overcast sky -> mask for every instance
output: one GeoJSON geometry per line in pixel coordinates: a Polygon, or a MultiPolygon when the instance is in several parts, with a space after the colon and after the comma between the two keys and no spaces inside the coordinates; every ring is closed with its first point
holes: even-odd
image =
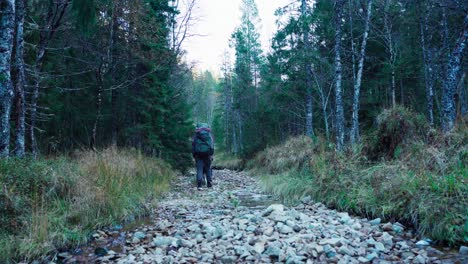
{"type": "MultiPolygon", "coordinates": [[[[209,70],[218,74],[221,65],[223,52],[228,48],[229,43],[229,39],[236,26],[239,25],[241,16],[240,9],[241,0],[198,0],[198,6],[195,14],[199,21],[191,30],[191,34],[206,35],[189,38],[184,44],[184,48],[187,52],[187,60],[196,62],[199,70],[209,70]]],[[[291,0],[256,0],[257,5],[261,22],[257,27],[261,35],[262,44],[264,51],[268,50],[270,45],[269,41],[276,29],[274,11],[279,7],[285,6],[291,0]]]]}

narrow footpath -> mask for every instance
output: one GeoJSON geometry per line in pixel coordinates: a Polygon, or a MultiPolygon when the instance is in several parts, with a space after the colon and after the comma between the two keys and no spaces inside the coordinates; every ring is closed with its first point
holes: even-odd
{"type": "Polygon", "coordinates": [[[415,239],[412,231],[397,223],[381,223],[379,219],[369,220],[355,217],[329,209],[306,198],[296,207],[287,207],[269,196],[261,193],[257,181],[245,173],[225,170],[214,171],[214,188],[198,191],[195,187],[194,177],[182,176],[178,178],[173,189],[159,205],[153,216],[129,227],[99,231],[94,235],[95,241],[85,248],[58,254],[65,263],[87,262],[112,263],[302,263],[468,263],[468,257],[431,247],[427,241],[415,239]]]}

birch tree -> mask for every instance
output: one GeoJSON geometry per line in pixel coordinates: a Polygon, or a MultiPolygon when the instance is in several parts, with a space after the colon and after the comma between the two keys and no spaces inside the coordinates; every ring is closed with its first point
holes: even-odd
{"type": "Polygon", "coordinates": [[[306,100],[306,135],[310,137],[314,136],[313,127],[313,109],[312,86],[312,74],[310,58],[309,54],[311,50],[310,38],[309,33],[310,27],[308,21],[308,8],[306,0],[301,0],[301,5],[302,29],[303,46],[304,72],[305,78],[306,100]]]}
{"type": "Polygon", "coordinates": [[[336,107],[335,111],[336,141],[336,146],[339,151],[343,150],[344,144],[344,139],[345,135],[344,126],[344,109],[343,102],[342,79],[342,64],[341,60],[342,36],[343,14],[344,0],[335,0],[334,7],[334,11],[335,19],[334,17],[335,35],[335,44],[334,48],[335,56],[335,101],[336,107]]]}
{"type": "Polygon", "coordinates": [[[14,38],[15,16],[15,0],[0,0],[0,80],[0,158],[9,157],[10,133],[10,126],[9,122],[11,107],[11,103],[13,95],[13,86],[11,80],[11,76],[10,72],[11,68],[11,58],[14,38]]]}
{"type": "Polygon", "coordinates": [[[22,158],[25,154],[25,132],[26,128],[25,123],[25,115],[26,111],[25,98],[25,86],[26,82],[25,75],[24,48],[24,29],[25,9],[26,0],[16,0],[15,29],[13,54],[12,58],[14,59],[12,72],[13,72],[14,77],[15,103],[15,107],[16,113],[14,118],[15,124],[15,147],[14,152],[16,156],[22,158]]]}
{"type": "Polygon", "coordinates": [[[362,81],[362,77],[364,66],[364,62],[366,54],[366,48],[369,32],[371,15],[372,7],[372,0],[368,0],[367,3],[366,13],[364,25],[364,29],[359,56],[358,69],[356,76],[354,80],[354,91],[352,111],[352,127],[350,133],[350,138],[351,144],[355,144],[358,139],[359,141],[359,104],[361,85],[362,81]]]}

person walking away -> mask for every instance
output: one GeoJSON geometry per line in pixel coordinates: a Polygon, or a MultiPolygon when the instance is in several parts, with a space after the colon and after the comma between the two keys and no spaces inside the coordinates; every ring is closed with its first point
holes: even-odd
{"type": "Polygon", "coordinates": [[[210,188],[212,187],[212,174],[211,165],[212,157],[214,154],[214,149],[213,138],[211,134],[211,130],[207,124],[201,123],[196,126],[195,134],[192,141],[192,153],[196,163],[197,175],[197,186],[200,191],[202,187],[204,182],[204,175],[206,172],[206,177],[207,187],[210,188]]]}

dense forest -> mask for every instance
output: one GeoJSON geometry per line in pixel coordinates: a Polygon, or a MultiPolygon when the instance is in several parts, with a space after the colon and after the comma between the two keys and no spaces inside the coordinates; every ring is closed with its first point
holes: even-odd
{"type": "Polygon", "coordinates": [[[242,22],[232,35],[231,43],[234,60],[228,55],[223,66],[222,91],[219,113],[220,120],[218,130],[225,131],[219,136],[228,152],[249,155],[268,145],[274,145],[294,135],[324,136],[339,149],[361,142],[362,136],[374,128],[377,115],[385,108],[403,106],[425,115],[431,127],[451,131],[458,121],[463,119],[467,112],[466,75],[463,61],[468,31],[468,7],[464,1],[392,1],[388,0],[346,1],[303,1],[296,1],[276,11],[278,31],[273,36],[270,53],[262,52],[257,27],[259,19],[255,1],[243,1],[242,12],[242,22]]]}
{"type": "Polygon", "coordinates": [[[75,149],[100,148],[112,145],[123,147],[135,147],[149,154],[173,161],[176,166],[187,164],[189,156],[185,151],[188,147],[188,141],[192,128],[190,113],[189,92],[194,78],[190,66],[182,62],[182,44],[187,34],[189,23],[186,18],[191,9],[182,14],[178,9],[178,1],[151,0],[147,1],[100,1],[88,0],[36,1],[2,1],[2,83],[0,92],[2,104],[1,140],[0,149],[1,156],[48,155],[68,152],[75,149]]]}
{"type": "Polygon", "coordinates": [[[377,114],[384,108],[402,105],[424,114],[432,127],[450,131],[467,113],[466,83],[463,59],[465,52],[468,19],[466,2],[462,1],[297,1],[277,10],[277,31],[272,39],[270,53],[262,52],[257,26],[260,22],[255,1],[242,1],[242,23],[232,34],[221,69],[222,75],[219,84],[210,72],[199,73],[184,61],[182,43],[189,33],[191,5],[182,15],[178,9],[179,1],[96,1],[92,0],[34,1],[5,1],[2,16],[2,130],[1,156],[16,156],[61,153],[80,148],[92,148],[110,146],[134,147],[150,154],[183,164],[189,160],[185,153],[193,121],[203,121],[215,125],[218,146],[235,155],[250,155],[266,146],[284,141],[289,137],[303,134],[309,136],[323,135],[339,149],[361,142],[361,133],[372,129],[377,114]]]}

